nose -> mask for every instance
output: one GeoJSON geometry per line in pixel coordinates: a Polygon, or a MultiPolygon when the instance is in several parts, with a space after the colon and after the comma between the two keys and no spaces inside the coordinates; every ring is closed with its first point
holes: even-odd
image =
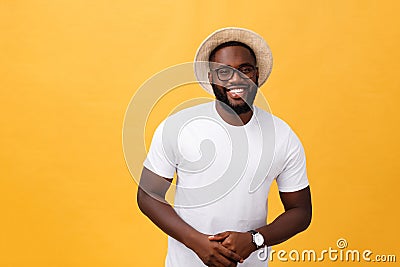
{"type": "Polygon", "coordinates": [[[233,72],[232,79],[231,77],[230,82],[233,82],[242,81],[243,79],[240,75],[238,70],[234,70],[233,72]]]}

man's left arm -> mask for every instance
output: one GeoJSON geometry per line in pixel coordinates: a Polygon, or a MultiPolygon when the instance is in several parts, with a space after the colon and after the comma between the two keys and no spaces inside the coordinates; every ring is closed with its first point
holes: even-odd
{"type": "MultiPolygon", "coordinates": [[[[278,244],[307,229],[311,221],[312,213],[311,195],[309,185],[305,188],[295,192],[280,192],[280,197],[284,207],[285,211],[271,223],[255,230],[263,235],[265,245],[270,246],[278,244]]],[[[212,236],[208,239],[215,241],[222,241],[222,245],[242,256],[245,260],[252,252],[257,251],[257,247],[253,244],[251,232],[238,232],[228,231],[212,236]]]]}

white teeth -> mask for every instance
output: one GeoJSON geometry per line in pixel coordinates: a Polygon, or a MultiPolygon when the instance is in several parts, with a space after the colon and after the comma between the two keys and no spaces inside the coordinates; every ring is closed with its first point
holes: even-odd
{"type": "Polygon", "coordinates": [[[241,93],[245,90],[241,89],[231,89],[230,92],[237,94],[237,93],[241,93]]]}

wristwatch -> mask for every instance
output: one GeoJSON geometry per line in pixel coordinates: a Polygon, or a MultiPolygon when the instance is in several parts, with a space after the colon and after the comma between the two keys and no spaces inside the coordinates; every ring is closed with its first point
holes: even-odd
{"type": "Polygon", "coordinates": [[[261,233],[258,232],[254,230],[251,230],[247,232],[250,232],[252,235],[252,240],[253,244],[255,244],[257,248],[258,249],[262,247],[263,245],[264,247],[264,238],[261,233]]]}

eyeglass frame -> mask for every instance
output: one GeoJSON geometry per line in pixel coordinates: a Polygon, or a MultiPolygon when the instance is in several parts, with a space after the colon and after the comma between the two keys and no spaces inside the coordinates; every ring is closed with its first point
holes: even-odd
{"type": "Polygon", "coordinates": [[[216,72],[217,76],[217,78],[221,81],[228,81],[233,78],[235,72],[237,72],[240,77],[244,79],[250,79],[254,78],[257,72],[257,67],[247,63],[245,64],[244,64],[238,68],[234,68],[230,66],[224,66],[219,68],[213,69],[210,68],[210,71],[216,72]],[[230,79],[221,79],[220,76],[219,71],[222,69],[227,69],[232,70],[232,72],[229,78],[230,79]],[[252,70],[253,73],[251,77],[247,76],[247,74],[246,74],[239,69],[244,68],[246,67],[250,67],[254,70],[252,70]]]}

